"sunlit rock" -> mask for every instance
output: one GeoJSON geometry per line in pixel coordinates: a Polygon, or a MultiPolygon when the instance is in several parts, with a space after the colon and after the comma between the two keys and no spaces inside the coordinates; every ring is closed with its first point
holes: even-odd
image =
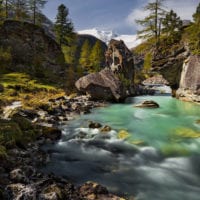
{"type": "Polygon", "coordinates": [[[101,128],[101,132],[110,132],[112,129],[110,126],[106,125],[105,126],[101,128]]]}
{"type": "Polygon", "coordinates": [[[141,103],[134,105],[134,107],[143,108],[159,108],[159,104],[154,101],[150,100],[145,100],[147,101],[144,101],[141,103]]]}

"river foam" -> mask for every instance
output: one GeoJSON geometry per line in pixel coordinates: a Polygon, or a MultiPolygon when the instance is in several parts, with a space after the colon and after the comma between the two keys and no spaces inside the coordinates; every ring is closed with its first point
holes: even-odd
{"type": "Polygon", "coordinates": [[[137,102],[149,97],[138,97],[129,101],[129,104],[116,104],[106,108],[93,110],[93,113],[81,117],[63,128],[63,135],[61,140],[56,144],[49,144],[43,148],[51,153],[51,158],[49,163],[43,170],[48,172],[52,172],[67,178],[78,184],[91,180],[96,181],[104,185],[112,191],[127,196],[135,196],[135,200],[180,200],[184,199],[199,200],[200,188],[200,157],[199,153],[200,147],[200,138],[194,138],[190,139],[180,138],[174,140],[174,136],[175,132],[180,127],[185,127],[195,133],[200,130],[192,123],[199,118],[200,108],[195,105],[184,103],[168,97],[160,97],[156,99],[160,105],[159,109],[138,110],[134,108],[131,102],[137,102]],[[114,129],[107,133],[103,133],[98,129],[88,129],[87,122],[93,120],[112,127],[114,129]],[[130,135],[126,138],[119,138],[117,133],[121,130],[126,130],[130,135]],[[134,141],[143,140],[142,146],[135,145],[134,141]]]}

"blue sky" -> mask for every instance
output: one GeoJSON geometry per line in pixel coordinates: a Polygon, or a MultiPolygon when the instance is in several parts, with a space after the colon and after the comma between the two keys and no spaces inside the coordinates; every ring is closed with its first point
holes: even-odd
{"type": "MultiPolygon", "coordinates": [[[[148,2],[153,0],[49,0],[44,9],[44,13],[52,20],[56,20],[55,19],[57,12],[57,7],[62,3],[66,5],[69,9],[70,14],[70,18],[71,18],[77,31],[85,29],[96,28],[103,30],[113,30],[119,34],[134,34],[139,27],[134,20],[144,17],[145,13],[142,9],[148,2]]],[[[165,4],[167,9],[174,9],[182,19],[192,19],[192,15],[195,11],[198,4],[200,0],[165,0],[165,4]]]]}

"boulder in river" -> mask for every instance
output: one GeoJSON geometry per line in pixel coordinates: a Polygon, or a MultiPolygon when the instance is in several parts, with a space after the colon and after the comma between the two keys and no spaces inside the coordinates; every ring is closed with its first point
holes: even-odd
{"type": "Polygon", "coordinates": [[[88,127],[90,128],[94,128],[92,129],[97,128],[101,128],[102,126],[100,123],[96,122],[90,121],[88,127]]]}
{"type": "Polygon", "coordinates": [[[127,96],[125,87],[124,87],[122,82],[120,80],[114,73],[111,69],[105,69],[99,72],[90,74],[81,78],[76,82],[76,86],[79,91],[84,92],[90,95],[92,99],[102,100],[111,101],[119,101],[123,99],[127,96]]]}
{"type": "Polygon", "coordinates": [[[154,101],[150,100],[145,100],[147,101],[144,101],[141,103],[134,105],[134,107],[143,108],[159,108],[159,104],[154,101]]]}
{"type": "Polygon", "coordinates": [[[89,74],[85,76],[80,78],[75,84],[77,89],[81,92],[86,93],[90,95],[92,99],[99,100],[113,101],[117,102],[122,101],[128,96],[134,93],[132,88],[134,73],[134,67],[133,56],[131,52],[125,45],[123,41],[111,40],[109,44],[108,49],[106,52],[106,59],[107,67],[99,72],[89,74]]]}

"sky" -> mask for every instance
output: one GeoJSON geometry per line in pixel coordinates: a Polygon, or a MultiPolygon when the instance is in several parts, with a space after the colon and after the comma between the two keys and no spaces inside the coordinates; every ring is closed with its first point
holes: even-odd
{"type": "MultiPolygon", "coordinates": [[[[151,0],[49,0],[43,11],[45,15],[53,21],[54,21],[57,13],[57,7],[63,3],[69,10],[69,15],[74,25],[76,31],[87,29],[96,28],[102,30],[112,30],[118,34],[135,34],[139,28],[134,20],[144,18],[145,14],[146,14],[143,9],[146,4],[151,0]]],[[[166,9],[172,9],[183,19],[187,19],[192,20],[192,15],[196,10],[197,5],[200,3],[200,0],[165,0],[164,3],[166,9]]]]}

